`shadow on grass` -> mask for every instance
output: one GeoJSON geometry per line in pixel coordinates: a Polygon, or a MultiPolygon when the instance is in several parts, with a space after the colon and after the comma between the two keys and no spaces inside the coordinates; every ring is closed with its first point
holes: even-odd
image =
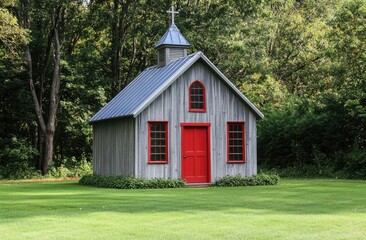
{"type": "Polygon", "coordinates": [[[198,213],[204,211],[218,211],[228,213],[243,213],[255,211],[259,214],[277,213],[288,214],[340,214],[344,212],[366,213],[366,182],[360,181],[293,180],[288,180],[284,183],[277,186],[226,188],[180,189],[123,190],[117,189],[107,189],[81,186],[74,182],[40,183],[18,183],[0,184],[0,215],[7,219],[52,214],[73,215],[83,213],[105,212],[128,213],[132,214],[136,213],[177,212],[198,213]]]}

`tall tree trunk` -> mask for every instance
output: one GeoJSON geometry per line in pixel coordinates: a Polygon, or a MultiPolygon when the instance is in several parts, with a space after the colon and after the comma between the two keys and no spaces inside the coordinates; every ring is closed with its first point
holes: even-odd
{"type": "MultiPolygon", "coordinates": [[[[47,123],[45,122],[43,114],[42,103],[43,99],[40,99],[37,95],[33,78],[33,65],[31,52],[28,45],[26,49],[26,58],[28,65],[28,77],[30,89],[33,101],[38,124],[40,129],[39,134],[40,155],[41,170],[43,175],[47,174],[49,167],[52,162],[54,137],[56,126],[56,120],[59,103],[60,79],[60,71],[61,49],[58,32],[58,21],[61,8],[58,8],[55,12],[52,21],[52,29],[54,41],[54,60],[52,80],[50,94],[48,117],[47,123]]],[[[30,8],[30,4],[28,0],[23,1],[24,7],[24,28],[29,29],[29,24],[30,24],[28,12],[30,8]]],[[[47,64],[43,67],[46,68],[47,64]]]]}
{"type": "Polygon", "coordinates": [[[42,168],[42,173],[45,174],[48,172],[48,169],[52,162],[53,148],[53,141],[55,136],[56,124],[57,111],[60,100],[60,71],[61,53],[61,49],[60,42],[56,25],[56,21],[55,19],[54,27],[55,47],[55,51],[53,71],[51,90],[50,97],[50,104],[49,115],[46,128],[45,137],[45,145],[42,168]]]}
{"type": "Polygon", "coordinates": [[[49,116],[46,128],[45,137],[45,145],[43,161],[42,168],[42,174],[46,174],[51,163],[52,163],[54,135],[55,135],[56,123],[57,113],[59,102],[60,78],[60,69],[61,49],[56,22],[55,20],[54,27],[55,48],[54,59],[54,66],[52,80],[51,90],[50,97],[50,101],[49,116]]]}
{"type": "Polygon", "coordinates": [[[39,128],[38,141],[40,153],[40,157],[39,164],[41,168],[42,174],[48,173],[43,171],[44,159],[44,155],[43,153],[45,148],[44,147],[44,138],[46,131],[46,125],[43,117],[42,110],[40,104],[40,102],[37,96],[33,79],[33,74],[32,57],[28,46],[26,52],[26,57],[28,65],[28,79],[31,93],[34,105],[35,111],[37,117],[37,121],[39,128]]]}

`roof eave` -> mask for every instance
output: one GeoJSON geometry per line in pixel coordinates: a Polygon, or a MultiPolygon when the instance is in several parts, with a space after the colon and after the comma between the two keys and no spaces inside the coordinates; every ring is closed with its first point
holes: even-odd
{"type": "Polygon", "coordinates": [[[165,47],[178,48],[187,48],[187,49],[192,45],[188,44],[189,45],[181,44],[183,45],[177,44],[159,44],[161,45],[156,45],[154,48],[158,50],[159,50],[165,47]]]}
{"type": "Polygon", "coordinates": [[[132,117],[136,117],[131,114],[128,115],[119,116],[108,118],[100,119],[96,120],[92,120],[90,119],[88,123],[91,125],[93,125],[93,124],[101,122],[110,120],[114,120],[123,118],[132,117]]]}

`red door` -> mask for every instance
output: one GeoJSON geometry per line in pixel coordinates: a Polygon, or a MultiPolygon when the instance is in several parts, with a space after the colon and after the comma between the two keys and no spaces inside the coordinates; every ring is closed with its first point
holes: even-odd
{"type": "Polygon", "coordinates": [[[209,165],[210,160],[209,157],[209,130],[208,126],[183,126],[182,133],[182,179],[185,179],[187,183],[209,183],[210,179],[209,172],[210,172],[209,165]]]}

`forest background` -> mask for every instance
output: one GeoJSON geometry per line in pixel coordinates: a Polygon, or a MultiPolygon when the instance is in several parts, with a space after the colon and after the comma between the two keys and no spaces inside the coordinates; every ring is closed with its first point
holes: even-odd
{"type": "MultiPolygon", "coordinates": [[[[282,176],[366,178],[366,0],[250,0],[246,1],[228,0],[176,0],[173,4],[179,12],[175,22],[191,44],[190,52],[201,51],[264,113],[265,119],[258,122],[258,160],[260,168],[279,172],[282,176]]],[[[169,0],[0,0],[0,178],[28,178],[42,175],[63,176],[77,176],[90,171],[92,159],[92,129],[87,120],[148,66],[155,65],[157,54],[153,47],[169,26],[170,17],[166,12],[173,3],[169,0]]]]}

